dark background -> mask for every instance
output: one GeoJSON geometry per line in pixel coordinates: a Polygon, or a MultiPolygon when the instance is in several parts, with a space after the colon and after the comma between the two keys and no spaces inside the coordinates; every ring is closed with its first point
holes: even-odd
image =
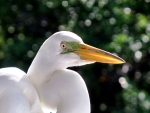
{"type": "Polygon", "coordinates": [[[81,36],[85,43],[108,51],[116,54],[124,59],[126,63],[122,65],[113,65],[97,63],[80,67],[70,68],[81,74],[85,81],[88,88],[91,101],[92,111],[91,113],[150,113],[150,42],[150,0],[70,0],[66,1],[58,0],[0,0],[0,67],[14,66],[26,71],[31,63],[39,48],[46,38],[50,36],[54,33],[61,30],[69,30],[81,36]]]}

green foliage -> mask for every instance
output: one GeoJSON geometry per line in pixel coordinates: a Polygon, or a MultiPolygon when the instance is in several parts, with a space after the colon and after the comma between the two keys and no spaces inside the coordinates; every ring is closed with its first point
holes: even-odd
{"type": "Polygon", "coordinates": [[[71,69],[78,71],[82,76],[87,84],[91,99],[92,113],[146,113],[150,112],[150,99],[149,95],[150,87],[149,88],[150,82],[150,43],[150,0],[97,0],[63,0],[59,1],[55,0],[28,0],[24,1],[10,0],[1,0],[0,3],[0,67],[14,66],[18,67],[26,71],[31,63],[39,48],[46,38],[55,32],[62,30],[67,30],[72,31],[81,36],[85,43],[89,44],[116,54],[123,58],[128,63],[121,65],[113,65],[94,63],[96,64],[89,65],[82,67],[76,67],[71,69]]]}

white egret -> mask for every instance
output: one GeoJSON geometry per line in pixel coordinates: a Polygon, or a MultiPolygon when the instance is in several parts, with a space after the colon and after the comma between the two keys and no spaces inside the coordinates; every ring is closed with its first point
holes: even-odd
{"type": "Polygon", "coordinates": [[[27,75],[35,87],[39,95],[39,96],[42,106],[47,109],[50,110],[50,109],[58,113],[90,113],[90,102],[88,93],[87,88],[84,81],[80,75],[72,70],[66,69],[67,67],[78,66],[79,66],[96,62],[108,63],[115,64],[119,64],[124,63],[124,60],[110,53],[85,44],[84,43],[80,37],[75,34],[71,32],[66,31],[62,31],[56,33],[46,40],[43,44],[39,50],[32,63],[28,70],[27,75]]]}
{"type": "Polygon", "coordinates": [[[4,68],[0,69],[0,113],[43,113],[40,103],[38,95],[35,88],[34,87],[31,83],[28,78],[24,72],[17,68],[13,68],[14,67],[10,68],[4,68]]]}

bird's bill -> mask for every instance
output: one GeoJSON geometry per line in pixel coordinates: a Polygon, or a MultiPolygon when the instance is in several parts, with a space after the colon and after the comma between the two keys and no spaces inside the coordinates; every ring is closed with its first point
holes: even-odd
{"type": "Polygon", "coordinates": [[[86,44],[80,44],[79,48],[73,52],[77,54],[80,56],[82,60],[85,60],[93,62],[109,63],[112,64],[121,64],[126,62],[121,58],[109,52],[96,48],[86,44]]]}

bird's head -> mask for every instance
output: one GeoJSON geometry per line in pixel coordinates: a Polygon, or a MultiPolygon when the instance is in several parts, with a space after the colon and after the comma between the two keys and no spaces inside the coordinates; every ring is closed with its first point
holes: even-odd
{"type": "Polygon", "coordinates": [[[41,49],[43,51],[46,51],[46,53],[44,52],[46,57],[50,57],[48,58],[46,58],[56,62],[57,65],[58,63],[58,66],[65,67],[78,66],[92,63],[97,62],[113,64],[120,64],[125,62],[124,60],[117,56],[108,52],[91,46],[84,43],[81,38],[77,35],[71,32],[67,31],[61,31],[54,34],[49,38],[48,38],[42,46],[41,49]]]}

